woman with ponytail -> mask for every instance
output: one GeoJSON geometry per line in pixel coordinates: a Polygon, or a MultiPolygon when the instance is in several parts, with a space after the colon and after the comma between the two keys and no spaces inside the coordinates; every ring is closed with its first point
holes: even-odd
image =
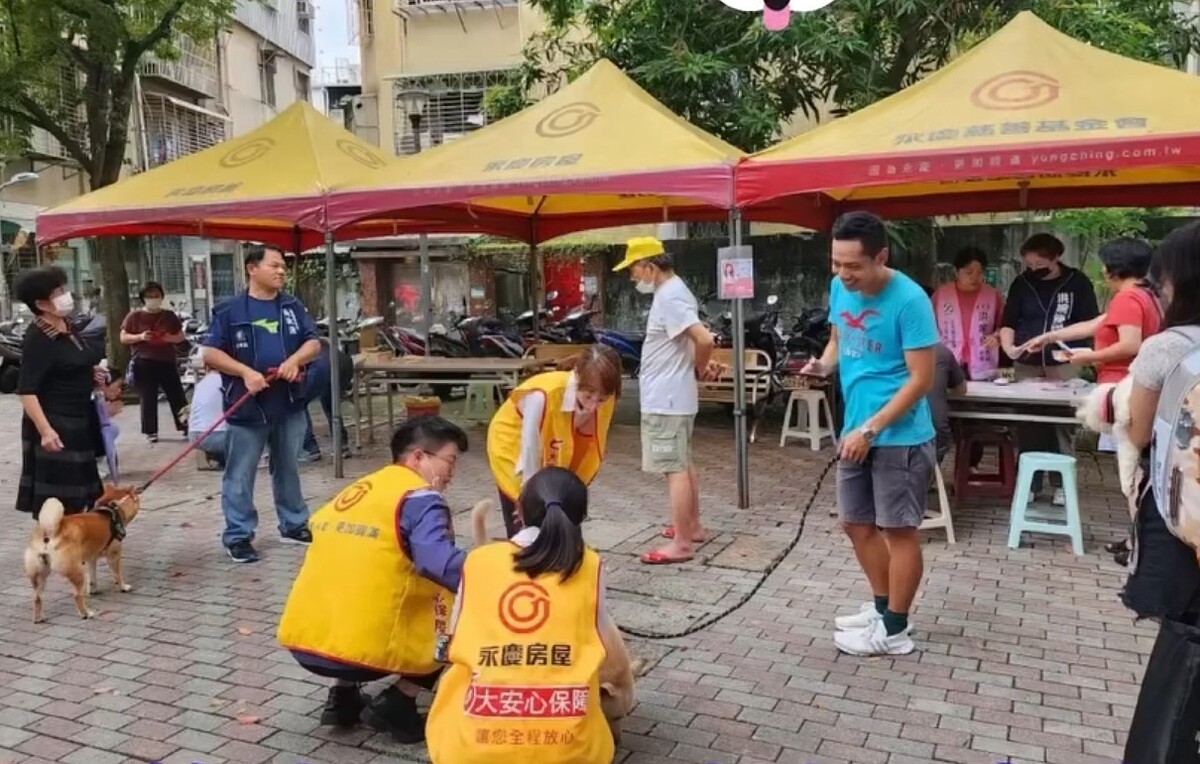
{"type": "Polygon", "coordinates": [[[539,764],[607,764],[613,760],[618,719],[632,707],[632,676],[615,721],[605,719],[615,689],[602,679],[616,655],[623,655],[628,673],[628,659],[616,628],[605,610],[600,556],[584,544],[580,526],[587,516],[587,488],[576,474],[559,466],[539,470],[523,486],[515,510],[522,527],[510,540],[487,544],[468,552],[451,625],[446,668],[429,714],[426,735],[433,764],[504,764],[509,761],[535,761],[539,764]]]}
{"type": "Polygon", "coordinates": [[[595,344],[561,364],[558,371],[535,375],[516,388],[492,419],[488,429],[487,450],[490,467],[499,490],[501,508],[508,537],[512,537],[519,529],[514,520],[515,501],[525,481],[545,466],[558,466],[571,470],[587,485],[598,472],[605,456],[607,434],[621,389],[621,363],[619,355],[606,345],[595,344]]]}

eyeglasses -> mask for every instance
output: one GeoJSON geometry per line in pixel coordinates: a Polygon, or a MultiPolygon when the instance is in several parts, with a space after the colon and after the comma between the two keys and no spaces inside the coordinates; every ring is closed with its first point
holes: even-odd
{"type": "Polygon", "coordinates": [[[456,469],[457,463],[457,457],[448,457],[441,454],[430,452],[423,452],[429,456],[438,459],[444,463],[452,470],[456,469]]]}

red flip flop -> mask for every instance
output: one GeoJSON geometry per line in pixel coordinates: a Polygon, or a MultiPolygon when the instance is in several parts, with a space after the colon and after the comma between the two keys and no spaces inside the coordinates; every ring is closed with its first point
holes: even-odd
{"type": "Polygon", "coordinates": [[[654,565],[664,565],[677,564],[687,562],[693,559],[692,555],[680,557],[671,557],[662,550],[652,550],[642,555],[640,560],[643,564],[654,565]]]}
{"type": "MultiPolygon", "coordinates": [[[[674,539],[676,535],[676,530],[674,526],[666,526],[661,533],[661,536],[668,539],[674,539]]],[[[694,538],[692,543],[706,543],[708,539],[705,536],[700,538],[694,538]]]]}

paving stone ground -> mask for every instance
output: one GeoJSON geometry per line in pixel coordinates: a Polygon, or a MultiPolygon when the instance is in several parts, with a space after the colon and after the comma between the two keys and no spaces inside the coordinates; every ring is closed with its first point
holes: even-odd
{"type": "MultiPolygon", "coordinates": [[[[1061,538],[1034,538],[1017,550],[1006,549],[1007,509],[994,502],[969,505],[955,516],[958,544],[949,547],[940,531],[926,536],[926,577],[913,615],[919,652],[897,659],[859,659],[838,655],[831,641],[834,615],[856,608],[870,593],[833,517],[832,476],[821,479],[831,451],[816,454],[797,442],[778,448],[778,422],[765,425],[751,451],[753,508],[736,510],[732,433],[720,410],[704,414],[696,432],[704,515],[716,535],[691,564],[647,570],[636,557],[653,543],[665,517],[665,485],[640,473],[636,413],[624,409],[612,434],[609,460],[594,486],[588,541],[605,551],[614,614],[620,624],[645,632],[673,635],[745,601],[739,609],[692,635],[663,639],[631,639],[631,649],[652,663],[637,685],[640,699],[616,761],[626,764],[917,764],[922,762],[1097,764],[1118,763],[1154,627],[1135,624],[1116,599],[1123,573],[1100,549],[1125,528],[1112,462],[1082,459],[1081,487],[1087,555],[1076,559],[1061,538]],[[764,571],[787,550],[764,581],[764,571]]],[[[115,593],[102,562],[97,620],[79,620],[65,581],[55,578],[47,589],[47,624],[30,624],[30,590],[20,571],[29,520],[10,510],[10,528],[0,541],[0,762],[90,764],[158,761],[173,764],[359,764],[426,760],[421,749],[398,747],[367,731],[339,733],[318,727],[317,715],[326,687],[297,667],[274,641],[275,625],[302,552],[277,543],[266,472],[259,472],[260,564],[233,566],[220,548],[219,475],[195,471],[189,459],[150,490],[125,546],[125,571],[134,593],[115,593]]],[[[167,438],[152,448],[140,440],[133,408],[120,416],[125,481],[145,479],[182,444],[167,438]]],[[[459,513],[492,491],[482,452],[483,429],[473,428],[473,444],[448,495],[459,513]]],[[[0,493],[11,502],[19,473],[18,401],[0,395],[0,421],[11,423],[0,447],[0,493]]],[[[314,508],[344,485],[325,461],[303,467],[304,492],[314,508]]],[[[386,433],[347,463],[347,480],[384,464],[386,433]]]]}

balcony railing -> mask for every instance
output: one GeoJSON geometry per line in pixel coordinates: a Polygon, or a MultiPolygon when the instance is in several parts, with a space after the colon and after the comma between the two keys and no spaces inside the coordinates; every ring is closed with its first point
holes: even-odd
{"type": "Polygon", "coordinates": [[[170,96],[156,93],[146,93],[144,97],[145,148],[148,153],[146,160],[147,167],[152,168],[221,143],[228,137],[229,118],[221,114],[170,96]]]}
{"type": "Polygon", "coordinates": [[[185,37],[179,40],[179,57],[174,60],[166,60],[153,55],[146,55],[138,66],[141,77],[161,79],[208,98],[217,98],[220,92],[220,86],[215,45],[200,45],[185,37]]]}
{"type": "Polygon", "coordinates": [[[394,137],[395,154],[406,155],[457,139],[487,123],[483,103],[487,90],[508,81],[509,70],[489,70],[473,72],[407,77],[393,79],[393,99],[395,112],[394,137]],[[425,102],[417,122],[418,134],[414,134],[412,116],[406,111],[407,93],[418,92],[425,94],[425,102]]]}
{"type": "Polygon", "coordinates": [[[485,10],[506,7],[514,7],[519,4],[519,0],[393,0],[393,11],[401,15],[455,12],[461,10],[485,10]]]}

